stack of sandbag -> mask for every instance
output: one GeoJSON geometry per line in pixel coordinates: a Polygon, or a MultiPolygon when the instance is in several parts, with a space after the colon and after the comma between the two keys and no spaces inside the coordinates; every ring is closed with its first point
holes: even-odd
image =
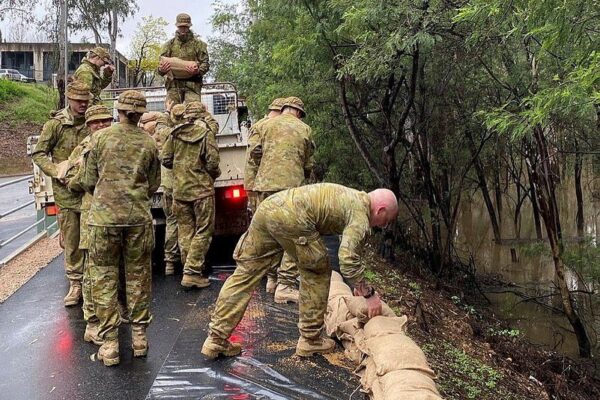
{"type": "Polygon", "coordinates": [[[353,296],[350,288],[344,283],[340,274],[333,272],[331,282],[327,313],[325,319],[326,332],[331,336],[337,337],[344,347],[346,356],[358,365],[357,372],[361,379],[362,390],[375,400],[401,399],[432,400],[441,399],[434,382],[435,375],[428,365],[425,355],[415,342],[407,336],[406,331],[407,316],[397,317],[387,304],[382,304],[382,315],[368,320],[366,299],[353,296]]]}
{"type": "Polygon", "coordinates": [[[186,68],[190,66],[196,65],[196,61],[186,61],[176,57],[161,57],[161,62],[165,61],[171,63],[171,69],[166,76],[172,79],[188,79],[195,75],[189,73],[186,68]]]}

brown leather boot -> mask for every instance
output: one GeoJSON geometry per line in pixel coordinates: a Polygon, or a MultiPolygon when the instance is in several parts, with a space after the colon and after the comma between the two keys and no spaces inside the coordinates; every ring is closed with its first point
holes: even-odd
{"type": "Polygon", "coordinates": [[[268,274],[267,278],[266,291],[268,293],[275,293],[277,286],[277,278],[274,276],[269,276],[268,274]]]}
{"type": "Polygon", "coordinates": [[[241,345],[237,343],[233,343],[227,340],[222,339],[214,337],[209,335],[202,346],[201,353],[210,359],[215,359],[221,354],[224,356],[229,357],[239,355],[241,352],[241,345]]]}
{"type": "Polygon", "coordinates": [[[70,286],[68,294],[64,297],[64,305],[67,307],[76,305],[80,302],[82,293],[82,286],[81,281],[71,280],[70,282],[70,286]]]}
{"type": "Polygon", "coordinates": [[[283,304],[290,302],[294,303],[298,303],[299,299],[299,291],[292,287],[286,285],[278,284],[275,292],[274,299],[276,303],[283,304]]]}
{"type": "Polygon", "coordinates": [[[196,274],[190,275],[192,274],[184,274],[181,283],[182,286],[189,288],[194,288],[192,287],[200,288],[204,288],[210,286],[210,281],[206,278],[201,275],[196,274]]]}
{"type": "Polygon", "coordinates": [[[336,345],[335,341],[329,338],[320,337],[316,339],[307,339],[301,336],[298,341],[296,351],[296,355],[303,357],[307,357],[312,356],[315,354],[324,354],[329,353],[334,351],[336,345]]]}
{"type": "Polygon", "coordinates": [[[99,337],[98,332],[99,334],[99,324],[96,322],[88,322],[86,326],[85,332],[84,335],[84,339],[86,342],[90,342],[96,345],[100,346],[104,343],[103,339],[99,337]]]}
{"type": "Polygon", "coordinates": [[[143,357],[147,355],[149,347],[147,338],[146,333],[146,325],[134,324],[132,326],[132,345],[134,357],[143,357]]]}
{"type": "Polygon", "coordinates": [[[105,366],[112,366],[120,364],[119,349],[119,344],[118,339],[111,339],[104,341],[99,350],[97,355],[99,360],[103,361],[105,366]]]}
{"type": "Polygon", "coordinates": [[[174,275],[175,267],[174,263],[172,262],[166,262],[165,269],[165,275],[167,276],[174,275]]]}

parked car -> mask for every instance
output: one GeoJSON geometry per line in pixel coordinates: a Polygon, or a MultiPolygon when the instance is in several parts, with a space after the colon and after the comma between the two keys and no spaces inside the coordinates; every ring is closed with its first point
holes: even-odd
{"type": "Polygon", "coordinates": [[[18,71],[11,69],[0,69],[0,79],[4,79],[16,81],[20,81],[20,74],[18,71]]]}
{"type": "Polygon", "coordinates": [[[28,83],[34,83],[36,82],[35,78],[31,78],[24,75],[20,73],[19,74],[19,79],[21,82],[28,83]]]}

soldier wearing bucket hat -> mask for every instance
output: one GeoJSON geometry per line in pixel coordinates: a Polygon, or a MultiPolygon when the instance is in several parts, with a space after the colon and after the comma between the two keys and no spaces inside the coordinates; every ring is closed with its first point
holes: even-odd
{"type": "Polygon", "coordinates": [[[88,85],[93,96],[92,104],[99,104],[101,100],[100,95],[101,91],[111,83],[114,70],[110,56],[107,50],[101,47],[97,47],[88,52],[87,57],[82,60],[82,62],[75,72],[74,77],[76,80],[80,80],[88,85]]]}
{"type": "Polygon", "coordinates": [[[120,95],[116,104],[120,122],[98,132],[94,136],[84,162],[84,170],[81,185],[86,192],[94,194],[91,205],[88,221],[90,227],[89,266],[91,279],[95,283],[92,288],[92,297],[95,302],[95,310],[99,321],[98,336],[103,342],[98,352],[98,357],[107,367],[120,363],[118,335],[120,320],[117,297],[120,268],[124,268],[128,318],[132,326],[132,345],[134,357],[144,357],[149,349],[146,328],[153,318],[150,313],[151,293],[151,256],[153,241],[152,217],[150,211],[150,198],[160,185],[160,165],[156,145],[153,139],[137,125],[146,109],[146,99],[141,92],[129,89],[120,95]],[[123,254],[121,262],[113,254],[123,254]]]}
{"type": "Polygon", "coordinates": [[[158,67],[158,71],[160,75],[165,76],[165,84],[168,98],[176,104],[194,101],[201,101],[201,93],[203,76],[209,71],[209,57],[207,49],[207,44],[194,35],[190,29],[192,22],[190,15],[182,13],[176,16],[176,23],[177,29],[176,36],[163,45],[160,56],[161,60],[158,67]],[[175,57],[185,61],[190,61],[194,63],[185,69],[192,76],[187,79],[177,79],[168,74],[171,70],[171,63],[162,57],[175,57]]]}
{"type": "Polygon", "coordinates": [[[65,306],[73,306],[79,303],[81,296],[81,284],[83,273],[83,255],[78,247],[80,227],[80,216],[81,194],[69,191],[64,182],[63,175],[68,158],[76,146],[89,134],[89,130],[85,123],[85,115],[90,98],[89,86],[80,81],[72,81],[66,88],[67,107],[57,112],[44,126],[37,144],[32,155],[33,160],[45,174],[52,178],[55,201],[59,209],[58,219],[64,246],[66,275],[70,282],[69,292],[64,299],[65,306]]]}

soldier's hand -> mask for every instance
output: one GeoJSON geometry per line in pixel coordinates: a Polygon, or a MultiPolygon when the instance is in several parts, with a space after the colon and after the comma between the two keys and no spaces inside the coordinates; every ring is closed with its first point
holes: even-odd
{"type": "Polygon", "coordinates": [[[378,294],[376,293],[370,297],[366,299],[367,306],[367,310],[368,318],[370,319],[376,316],[381,315],[382,311],[382,304],[378,294]]]}
{"type": "Polygon", "coordinates": [[[159,64],[159,70],[164,73],[166,73],[170,71],[171,69],[171,63],[168,61],[161,60],[161,61],[159,64]]]}
{"type": "Polygon", "coordinates": [[[196,64],[191,64],[186,67],[186,71],[194,75],[198,74],[199,70],[198,65],[196,64]]]}
{"type": "Polygon", "coordinates": [[[115,66],[110,64],[105,66],[105,71],[109,74],[110,74],[114,73],[115,69],[115,66]]]}

